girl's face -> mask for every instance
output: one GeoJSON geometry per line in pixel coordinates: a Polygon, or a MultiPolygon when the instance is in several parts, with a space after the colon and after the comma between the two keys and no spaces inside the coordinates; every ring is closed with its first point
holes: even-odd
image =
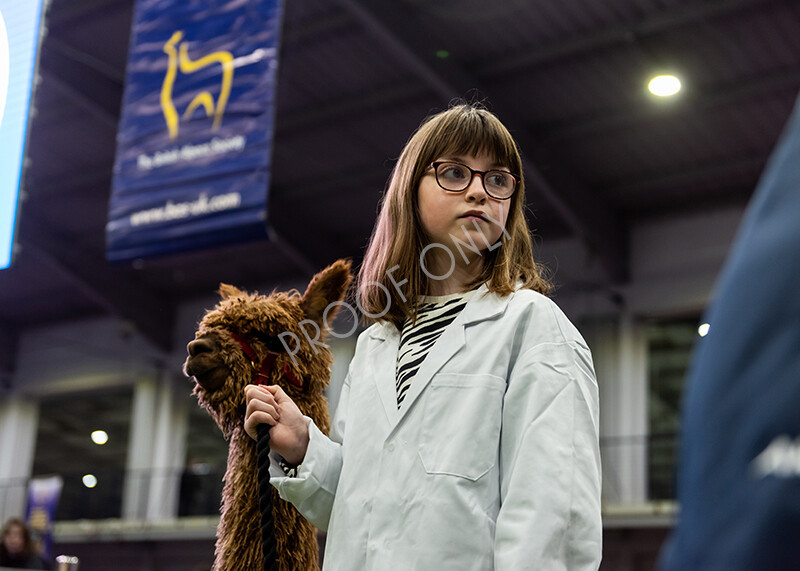
{"type": "Polygon", "coordinates": [[[11,525],[7,530],[3,537],[3,543],[8,553],[12,555],[22,552],[24,545],[24,534],[22,529],[16,525],[11,525]]]}
{"type": "MultiPolygon", "coordinates": [[[[418,190],[418,207],[420,219],[429,244],[438,243],[448,247],[459,265],[464,263],[461,251],[472,261],[479,255],[470,250],[472,241],[479,250],[483,251],[498,241],[505,227],[512,199],[498,200],[491,197],[485,191],[481,175],[474,175],[468,187],[460,192],[445,191],[438,183],[432,166],[426,172],[421,179],[418,190]],[[465,244],[457,245],[456,239],[465,244]]],[[[460,163],[478,171],[496,169],[510,171],[506,165],[498,163],[488,155],[480,154],[476,156],[464,155],[437,157],[435,162],[445,161],[460,163]]]]}

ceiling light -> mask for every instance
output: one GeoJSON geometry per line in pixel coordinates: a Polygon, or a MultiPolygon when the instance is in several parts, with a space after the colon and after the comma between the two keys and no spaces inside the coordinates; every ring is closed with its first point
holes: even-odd
{"type": "Polygon", "coordinates": [[[710,329],[710,324],[708,323],[702,323],[698,328],[698,334],[702,337],[706,336],[708,333],[710,329]]]}
{"type": "Polygon", "coordinates": [[[96,477],[92,474],[87,474],[82,477],[82,481],[85,487],[90,488],[94,488],[98,482],[96,477]]]}
{"type": "Polygon", "coordinates": [[[92,441],[96,444],[101,445],[105,444],[108,440],[108,436],[106,432],[102,430],[96,430],[91,433],[91,437],[92,441]]]}
{"type": "Polygon", "coordinates": [[[651,93],[655,95],[664,97],[673,95],[679,92],[681,88],[681,83],[679,79],[672,75],[661,75],[656,77],[655,77],[649,82],[648,87],[651,93]]]}

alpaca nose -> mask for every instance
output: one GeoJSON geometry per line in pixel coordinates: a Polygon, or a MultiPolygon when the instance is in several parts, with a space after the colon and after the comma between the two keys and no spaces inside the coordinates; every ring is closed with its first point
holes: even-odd
{"type": "Polygon", "coordinates": [[[213,352],[214,348],[213,344],[210,340],[201,338],[192,341],[188,343],[187,348],[188,353],[191,357],[195,357],[200,354],[205,353],[209,353],[213,352]]]}

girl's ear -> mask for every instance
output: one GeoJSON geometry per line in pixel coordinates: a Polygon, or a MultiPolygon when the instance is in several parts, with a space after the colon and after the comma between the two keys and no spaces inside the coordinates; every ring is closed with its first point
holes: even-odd
{"type": "Polygon", "coordinates": [[[324,316],[328,322],[332,321],[340,305],[332,306],[325,316],[325,311],[331,303],[343,300],[351,281],[351,260],[340,260],[335,262],[314,276],[303,296],[300,304],[307,318],[321,324],[324,316]]]}

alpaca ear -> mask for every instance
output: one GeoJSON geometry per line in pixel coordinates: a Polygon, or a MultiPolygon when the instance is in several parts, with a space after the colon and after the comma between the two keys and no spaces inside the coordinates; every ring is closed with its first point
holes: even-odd
{"type": "Polygon", "coordinates": [[[339,260],[335,262],[314,276],[302,298],[301,306],[307,318],[321,324],[324,316],[328,322],[331,322],[339,309],[339,305],[332,306],[325,316],[325,311],[331,303],[343,300],[351,281],[351,260],[339,260]]]}
{"type": "Polygon", "coordinates": [[[234,286],[229,284],[221,283],[218,292],[223,300],[243,295],[243,292],[234,286]]]}

